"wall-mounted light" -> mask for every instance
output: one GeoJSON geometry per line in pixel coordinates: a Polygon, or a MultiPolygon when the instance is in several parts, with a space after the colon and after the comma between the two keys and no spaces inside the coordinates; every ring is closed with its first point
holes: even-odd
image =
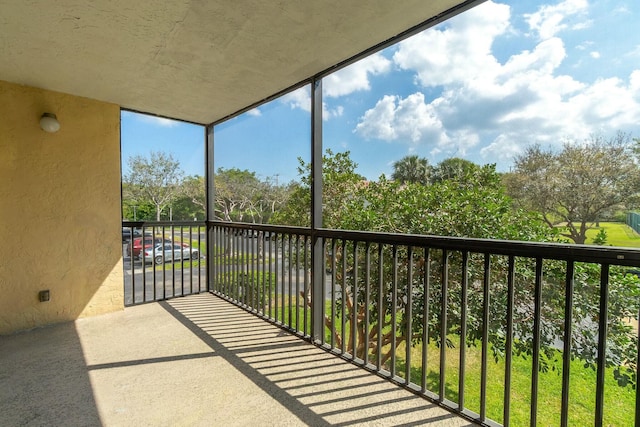
{"type": "Polygon", "coordinates": [[[60,124],[57,119],[56,115],[51,113],[44,113],[40,119],[40,126],[45,132],[53,133],[57,132],[60,128],[60,124]]]}

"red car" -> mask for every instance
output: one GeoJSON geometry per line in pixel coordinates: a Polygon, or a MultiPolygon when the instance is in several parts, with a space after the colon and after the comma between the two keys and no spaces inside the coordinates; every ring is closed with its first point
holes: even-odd
{"type": "MultiPolygon", "coordinates": [[[[132,240],[127,247],[128,251],[128,255],[137,258],[141,255],[143,247],[143,242],[141,236],[132,240]]],[[[144,237],[144,249],[151,248],[159,244],[168,243],[172,243],[171,239],[163,239],[162,237],[154,236],[150,236],[148,235],[144,237]]]]}

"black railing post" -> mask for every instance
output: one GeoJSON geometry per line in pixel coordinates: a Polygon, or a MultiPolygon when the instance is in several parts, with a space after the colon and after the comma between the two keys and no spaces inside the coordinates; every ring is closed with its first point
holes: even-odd
{"type": "Polygon", "coordinates": [[[608,315],[607,310],[608,306],[609,264],[603,264],[601,267],[600,287],[599,318],[597,356],[596,391],[595,426],[603,426],[604,410],[604,390],[606,359],[606,343],[608,331],[608,315]]]}
{"type": "Polygon", "coordinates": [[[389,369],[391,378],[393,378],[396,374],[396,359],[397,337],[397,317],[398,295],[398,249],[396,245],[392,245],[392,266],[391,299],[391,345],[390,349],[391,355],[390,361],[391,360],[389,369]]]}
{"type": "Polygon", "coordinates": [[[487,418],[486,408],[487,392],[487,372],[488,358],[490,319],[490,308],[491,262],[490,254],[486,253],[484,255],[483,282],[482,329],[481,372],[480,403],[480,421],[484,422],[487,418]]]}
{"type": "Polygon", "coordinates": [[[358,243],[356,240],[353,244],[353,283],[351,293],[352,299],[351,320],[350,318],[351,324],[350,326],[351,330],[352,352],[352,359],[355,360],[357,356],[357,336],[358,326],[357,322],[358,300],[357,296],[358,292],[358,282],[359,278],[358,263],[358,243]]]}
{"type": "Polygon", "coordinates": [[[371,245],[368,241],[365,246],[365,270],[364,287],[365,285],[364,318],[365,328],[363,348],[364,348],[364,353],[363,358],[365,367],[369,362],[369,347],[370,341],[369,341],[370,321],[370,291],[371,271],[370,267],[371,255],[371,245]]]}
{"type": "Polygon", "coordinates": [[[440,322],[440,348],[439,391],[439,401],[443,401],[445,399],[446,387],[446,356],[447,324],[448,295],[449,261],[449,253],[446,249],[442,251],[441,291],[440,322]]]}
{"type": "MultiPolygon", "coordinates": [[[[638,380],[640,377],[639,373],[640,363],[640,329],[637,336],[638,338],[637,342],[636,357],[636,372],[635,403],[635,427],[640,427],[640,388],[638,385],[638,380]]],[[[639,311],[637,319],[640,320],[640,313],[639,311]]]]}
{"type": "Polygon", "coordinates": [[[376,356],[376,368],[379,372],[382,369],[381,352],[382,345],[383,321],[385,313],[384,312],[384,267],[383,263],[384,259],[384,247],[380,242],[378,245],[378,300],[377,302],[378,306],[377,330],[376,339],[377,339],[376,356]]]}
{"type": "Polygon", "coordinates": [[[407,269],[406,302],[404,315],[406,320],[405,341],[405,384],[408,385],[411,383],[411,362],[412,340],[412,330],[413,326],[412,321],[412,317],[413,313],[412,308],[413,301],[412,297],[413,289],[413,256],[413,246],[408,246],[407,257],[407,269]]]}
{"type": "Polygon", "coordinates": [[[530,426],[535,427],[537,424],[538,388],[539,381],[540,361],[540,356],[542,312],[542,287],[543,265],[543,259],[539,256],[536,260],[534,299],[534,316],[532,360],[531,396],[530,403],[530,426]]]}
{"type": "Polygon", "coordinates": [[[423,321],[422,326],[423,330],[422,339],[422,357],[421,388],[421,392],[424,393],[427,391],[427,368],[429,359],[428,358],[429,330],[430,316],[430,287],[431,283],[430,276],[430,263],[431,265],[430,249],[425,247],[423,250],[423,258],[424,262],[422,282],[423,286],[423,321]]]}
{"type": "Polygon", "coordinates": [[[466,355],[467,334],[468,298],[468,282],[469,268],[468,263],[469,253],[466,251],[462,251],[462,270],[460,303],[461,305],[460,333],[459,358],[459,367],[458,404],[461,410],[465,408],[465,389],[466,355]]]}
{"type": "Polygon", "coordinates": [[[571,357],[572,345],[573,307],[574,275],[575,265],[570,260],[567,265],[565,284],[565,314],[563,352],[563,372],[561,406],[561,427],[568,427],[569,400],[569,391],[570,377],[571,357]]]}
{"type": "Polygon", "coordinates": [[[507,293],[506,331],[505,354],[505,377],[504,392],[503,415],[503,425],[507,426],[510,425],[511,393],[511,388],[513,345],[514,324],[513,320],[513,316],[515,308],[515,258],[511,255],[508,260],[507,293]]]}

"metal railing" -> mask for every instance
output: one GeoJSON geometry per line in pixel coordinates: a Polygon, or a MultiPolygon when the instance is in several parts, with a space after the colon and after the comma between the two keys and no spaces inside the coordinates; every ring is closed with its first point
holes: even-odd
{"type": "Polygon", "coordinates": [[[255,226],[251,228],[239,224],[219,223],[212,226],[214,251],[211,268],[213,291],[218,294],[249,310],[257,313],[283,326],[295,333],[310,338],[310,305],[304,301],[310,298],[310,274],[309,269],[311,253],[310,248],[310,230],[291,227],[277,227],[255,226]]]}
{"type": "Polygon", "coordinates": [[[210,270],[213,292],[340,356],[483,425],[568,425],[575,410],[587,411],[592,425],[616,424],[613,412],[628,411],[633,424],[639,425],[639,406],[634,386],[611,386],[612,377],[634,383],[637,377],[638,280],[627,279],[627,267],[640,267],[640,251],[618,248],[325,230],[246,225],[210,222],[213,249],[210,270]],[[605,397],[616,397],[616,393],[633,393],[633,402],[625,407],[608,408],[605,397]],[[317,238],[321,243],[324,272],[312,272],[312,251],[317,238]],[[322,310],[322,335],[313,337],[313,308],[322,310]],[[620,359],[622,341],[615,338],[623,335],[631,338],[626,347],[633,346],[634,356],[620,359]],[[591,394],[584,396],[584,388],[572,392],[576,378],[587,375],[591,394]],[[560,384],[549,397],[549,377],[560,384]],[[312,277],[323,277],[312,296],[312,277]]]}
{"type": "Polygon", "coordinates": [[[123,222],[124,295],[126,307],[128,306],[207,291],[206,256],[206,224],[202,222],[123,222]]]}

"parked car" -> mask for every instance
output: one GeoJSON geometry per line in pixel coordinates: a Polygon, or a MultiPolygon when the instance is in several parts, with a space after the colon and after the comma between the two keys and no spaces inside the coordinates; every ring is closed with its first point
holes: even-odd
{"type": "Polygon", "coordinates": [[[151,248],[145,248],[143,254],[145,262],[154,262],[155,264],[160,265],[167,261],[175,261],[185,259],[191,259],[195,260],[199,258],[200,254],[198,249],[192,248],[179,243],[164,243],[151,248]]]}
{"type": "Polygon", "coordinates": [[[145,235],[143,243],[143,237],[134,238],[129,244],[127,248],[128,255],[136,258],[140,257],[143,249],[152,248],[157,245],[161,244],[165,244],[174,243],[169,239],[164,238],[157,236],[145,235]]]}
{"type": "Polygon", "coordinates": [[[141,230],[138,228],[133,228],[133,236],[132,233],[132,228],[128,227],[122,227],[122,242],[125,243],[130,241],[132,237],[141,237],[142,235],[141,230]]]}

